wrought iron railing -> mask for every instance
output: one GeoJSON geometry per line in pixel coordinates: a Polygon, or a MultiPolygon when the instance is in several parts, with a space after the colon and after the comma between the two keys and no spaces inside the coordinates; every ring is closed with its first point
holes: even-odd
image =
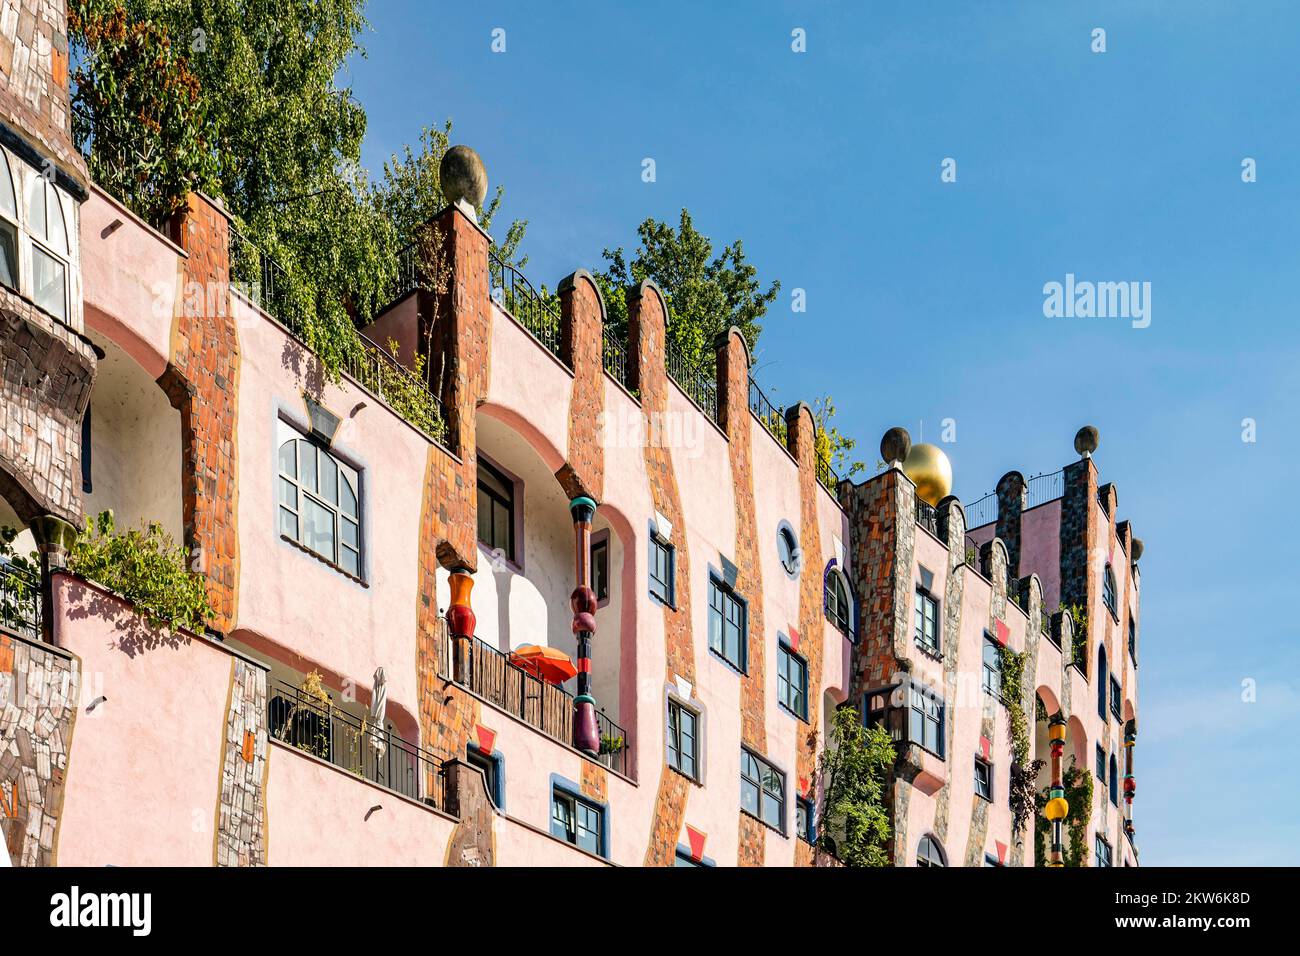
{"type": "Polygon", "coordinates": [[[345,368],[357,381],[396,411],[407,421],[444,445],[448,442],[447,420],[444,405],[419,376],[385,349],[362,334],[357,333],[362,349],[345,359],[345,368]]]}
{"type": "Polygon", "coordinates": [[[440,760],[393,732],[391,726],[381,727],[344,711],[335,705],[280,680],[268,700],[267,727],[271,737],[328,762],[360,778],[440,809],[445,809],[445,769],[440,760]]]}
{"type": "Polygon", "coordinates": [[[987,577],[982,566],[981,555],[981,547],[979,543],[967,536],[965,540],[965,563],[982,576],[987,577]]]}
{"type": "Polygon", "coordinates": [[[783,448],[787,448],[787,425],[783,410],[772,404],[751,376],[748,381],[748,404],[751,412],[764,426],[783,448]]]}
{"type": "Polygon", "coordinates": [[[1064,473],[1063,469],[1050,474],[1041,475],[1028,479],[1026,486],[1025,510],[1064,496],[1064,473]]]}
{"type": "Polygon", "coordinates": [[[996,521],[998,508],[997,495],[994,493],[990,493],[963,508],[968,529],[973,529],[992,522],[996,521]]]}
{"type": "Polygon", "coordinates": [[[937,512],[935,507],[919,497],[915,499],[915,513],[917,523],[937,537],[938,533],[937,512]]]}
{"type": "Polygon", "coordinates": [[[840,479],[827,457],[817,457],[816,474],[819,481],[833,495],[837,494],[838,486],[840,479]]]}
{"type": "Polygon", "coordinates": [[[669,338],[666,350],[666,369],[668,374],[696,404],[700,406],[714,422],[718,424],[718,403],[716,381],[701,367],[687,358],[673,341],[669,338]]]}
{"type": "Polygon", "coordinates": [[[556,357],[560,358],[560,317],[558,311],[544,300],[520,271],[489,250],[489,274],[492,296],[498,305],[510,315],[556,357]]]}
{"type": "MultiPolygon", "coordinates": [[[[546,682],[512,662],[510,657],[476,637],[472,644],[468,665],[470,673],[460,683],[473,693],[565,745],[571,745],[574,698],[563,687],[546,682]]],[[[631,765],[630,757],[631,740],[624,729],[602,711],[598,711],[597,718],[602,747],[598,760],[607,767],[626,776],[631,765]]],[[[440,676],[454,680],[452,637],[444,625],[440,642],[439,661],[440,676]]]]}
{"type": "Polygon", "coordinates": [[[41,631],[41,592],[39,578],[23,569],[7,563],[0,566],[0,624],[17,633],[34,638],[39,638],[41,631]]]}
{"type": "Polygon", "coordinates": [[[628,362],[627,349],[624,343],[616,338],[607,326],[603,331],[603,363],[605,371],[627,389],[628,362]]]}
{"type": "MultiPolygon", "coordinates": [[[[343,366],[348,373],[406,420],[440,443],[448,444],[447,418],[443,404],[419,376],[380,345],[358,332],[358,348],[344,359],[343,366]]],[[[230,232],[230,278],[253,303],[301,339],[303,335],[301,324],[288,304],[288,272],[246,238],[232,228],[230,232]]],[[[413,277],[417,268],[416,247],[412,243],[398,258],[406,264],[399,267],[399,273],[409,268],[413,277]]]]}

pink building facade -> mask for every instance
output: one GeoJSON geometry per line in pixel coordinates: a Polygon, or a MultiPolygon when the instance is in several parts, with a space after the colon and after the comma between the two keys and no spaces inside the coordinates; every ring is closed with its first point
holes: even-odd
{"type": "Polygon", "coordinates": [[[453,205],[436,220],[452,275],[449,293],[404,287],[364,335],[361,355],[332,377],[305,344],[244,245],[218,202],[198,195],[160,232],[76,172],[76,155],[36,117],[10,114],[38,132],[3,154],[15,185],[20,277],[52,253],[66,276],[61,310],[48,285],[5,287],[4,410],[14,428],[0,458],[5,523],[43,556],[36,597],[7,602],[0,632],[0,830],[12,865],[835,865],[813,842],[823,787],[817,769],[834,710],[847,705],[894,730],[900,758],[889,785],[893,863],[1034,865],[1034,825],[1015,833],[1008,789],[1014,760],[1009,711],[1027,712],[1033,758],[1047,750],[1042,712],[1070,721],[1068,750],[1082,769],[1100,772],[1085,843],[1117,864],[1137,862],[1123,800],[1110,797],[1127,726],[1135,727],[1138,579],[1132,534],[1089,457],[1064,468],[1062,495],[1027,508],[1019,475],[1002,479],[993,522],[971,529],[956,498],[928,507],[898,467],[856,485],[839,481],[815,452],[816,424],[806,404],[773,410],[751,378],[745,340],[734,330],[716,342],[716,374],[691,367],[669,345],[669,308],[652,282],[628,290],[628,328],[612,329],[593,278],[581,270],[562,280],[554,307],[494,255],[469,206],[453,205]],[[66,550],[85,517],[111,508],[120,527],[155,521],[186,545],[216,613],[203,635],[150,626],[123,597],[66,570],[66,550]],[[62,245],[33,224],[32,154],[72,165],[53,200],[67,225],[62,245]],[[1008,701],[985,670],[992,644],[1026,655],[1019,696],[1008,701]],[[520,666],[531,647],[562,652],[579,673],[556,683],[520,666]],[[1089,620],[1076,661],[1073,605],[1089,620]]]}

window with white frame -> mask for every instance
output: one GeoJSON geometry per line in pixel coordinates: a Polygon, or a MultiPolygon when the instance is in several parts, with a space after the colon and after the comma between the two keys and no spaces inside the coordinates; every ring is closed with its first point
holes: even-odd
{"type": "Polygon", "coordinates": [[[27,210],[27,226],[31,239],[31,297],[39,307],[66,322],[68,315],[68,265],[69,251],[68,232],[58,189],[42,176],[34,176],[29,184],[27,210]]]}
{"type": "Polygon", "coordinates": [[[359,476],[357,471],[282,422],[278,455],[278,502],[280,534],[355,578],[361,578],[361,550],[359,496],[359,476]]]}

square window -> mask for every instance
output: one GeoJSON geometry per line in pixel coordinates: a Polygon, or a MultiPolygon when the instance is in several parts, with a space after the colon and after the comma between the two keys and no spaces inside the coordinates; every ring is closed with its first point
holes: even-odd
{"type": "Polygon", "coordinates": [[[698,742],[698,715],[676,699],[670,698],[668,702],[668,761],[670,766],[687,777],[698,782],[699,778],[698,742]]]}
{"type": "Polygon", "coordinates": [[[916,685],[910,685],[910,700],[909,739],[939,757],[944,758],[944,724],[945,707],[944,702],[933,691],[919,689],[916,685]]]}
{"type": "Polygon", "coordinates": [[[741,806],[743,810],[779,832],[784,833],[784,809],[785,805],[784,786],[785,779],[783,774],[761,758],[742,747],[741,756],[741,806]]]}
{"type": "Polygon", "coordinates": [[[915,623],[914,636],[917,644],[931,653],[937,653],[939,649],[939,643],[937,627],[938,605],[934,598],[923,589],[917,589],[915,607],[915,623]]]}
{"type": "Polygon", "coordinates": [[[675,552],[672,546],[652,533],[649,540],[649,587],[650,595],[669,607],[674,606],[675,600],[674,578],[675,574],[675,552]]]}
{"type": "Polygon", "coordinates": [[[595,855],[603,855],[604,813],[603,808],[556,787],[553,791],[551,832],[554,836],[595,855]]]}
{"type": "Polygon", "coordinates": [[[34,301],[45,311],[65,321],[67,317],[66,268],[64,264],[34,244],[32,248],[33,283],[34,301]]]}
{"type": "Polygon", "coordinates": [[[1121,692],[1121,686],[1119,680],[1112,675],[1109,682],[1110,690],[1110,708],[1113,715],[1116,719],[1120,719],[1122,711],[1121,692]]]}
{"type": "Polygon", "coordinates": [[[738,670],[745,671],[747,662],[747,615],[744,603],[716,577],[711,576],[709,583],[709,648],[738,670]]]}
{"type": "Polygon", "coordinates": [[[1095,751],[1096,767],[1096,777],[1099,783],[1104,784],[1107,778],[1106,773],[1106,756],[1102,747],[1098,744],[1095,751]]]}
{"type": "Polygon", "coordinates": [[[778,701],[784,708],[803,720],[807,720],[807,664],[803,658],[789,649],[782,641],[778,646],[777,674],[778,692],[778,701]]]}
{"type": "Polygon", "coordinates": [[[976,756],[974,763],[974,786],[976,795],[987,801],[993,801],[993,771],[990,763],[976,756]]]}

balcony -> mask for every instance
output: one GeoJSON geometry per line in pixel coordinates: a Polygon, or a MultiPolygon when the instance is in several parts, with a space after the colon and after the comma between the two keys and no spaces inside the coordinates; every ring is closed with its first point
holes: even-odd
{"type": "MultiPolygon", "coordinates": [[[[450,631],[444,626],[439,642],[438,663],[440,676],[458,684],[475,695],[566,746],[571,746],[574,699],[563,687],[548,683],[513,663],[509,656],[477,638],[473,640],[467,667],[469,672],[457,680],[453,672],[453,651],[450,631]]],[[[629,776],[632,763],[630,754],[631,742],[625,730],[606,715],[603,710],[596,713],[602,750],[597,758],[602,765],[623,776],[629,776]]]]}
{"type": "Polygon", "coordinates": [[[935,507],[918,497],[915,501],[915,511],[917,524],[923,527],[937,538],[939,534],[938,530],[937,513],[935,507]]]}
{"type": "Polygon", "coordinates": [[[445,773],[441,761],[397,735],[391,729],[373,725],[335,706],[327,697],[313,694],[283,681],[277,681],[268,695],[267,725],[270,737],[335,766],[355,776],[406,797],[439,809],[445,808],[445,773]]]}

